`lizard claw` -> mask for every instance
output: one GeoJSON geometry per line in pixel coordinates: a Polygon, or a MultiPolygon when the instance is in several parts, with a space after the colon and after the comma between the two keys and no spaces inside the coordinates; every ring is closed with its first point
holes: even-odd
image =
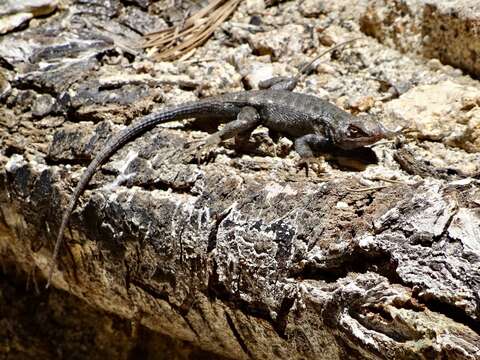
{"type": "Polygon", "coordinates": [[[310,168],[316,172],[317,174],[325,172],[323,160],[322,158],[314,157],[309,157],[305,158],[301,158],[297,165],[299,168],[297,172],[299,171],[303,168],[305,168],[305,174],[307,178],[309,175],[309,170],[310,168]]]}

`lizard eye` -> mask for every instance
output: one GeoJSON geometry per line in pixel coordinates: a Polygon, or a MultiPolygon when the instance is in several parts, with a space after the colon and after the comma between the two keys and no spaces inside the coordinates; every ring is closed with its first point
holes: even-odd
{"type": "Polygon", "coordinates": [[[350,125],[347,130],[347,135],[351,138],[353,138],[366,137],[367,135],[363,130],[353,125],[350,125]]]}

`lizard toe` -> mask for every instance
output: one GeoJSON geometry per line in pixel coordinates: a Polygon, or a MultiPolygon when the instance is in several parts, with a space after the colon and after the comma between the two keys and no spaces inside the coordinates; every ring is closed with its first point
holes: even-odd
{"type": "Polygon", "coordinates": [[[314,157],[308,157],[304,158],[301,158],[297,164],[298,170],[299,171],[301,171],[304,167],[306,177],[310,176],[309,175],[309,169],[312,169],[315,173],[320,174],[325,172],[324,163],[322,158],[314,157]]]}

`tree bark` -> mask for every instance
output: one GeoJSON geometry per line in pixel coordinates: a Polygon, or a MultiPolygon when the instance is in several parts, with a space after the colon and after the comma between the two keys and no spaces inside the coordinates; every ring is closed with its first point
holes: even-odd
{"type": "MultiPolygon", "coordinates": [[[[347,2],[323,3],[309,0],[287,2],[265,8],[263,2],[242,2],[233,17],[190,59],[158,64],[145,58],[129,41],[139,43],[138,33],[163,21],[169,13],[147,2],[72,3],[64,7],[52,2],[53,11],[34,19],[20,29],[0,38],[0,141],[0,248],[2,271],[0,277],[0,354],[13,358],[127,358],[342,359],[379,359],[422,358],[480,359],[480,190],[478,186],[480,99],[478,82],[439,62],[399,52],[364,36],[358,46],[340,50],[322,62],[296,91],[317,94],[356,114],[364,111],[381,117],[388,128],[404,127],[404,142],[387,142],[351,153],[337,151],[327,156],[324,172],[299,172],[291,140],[271,135],[264,129],[255,130],[249,144],[226,143],[208,152],[199,164],[185,145],[209,135],[218,125],[195,121],[173,123],[154,129],[121,149],[96,175],[73,214],[51,290],[43,289],[62,212],[84,168],[112,133],[142,114],[195,98],[252,87],[266,75],[291,75],[325,46],[357,36],[359,31],[389,37],[398,22],[376,21],[383,2],[347,2]]],[[[407,21],[423,21],[411,13],[407,21]]],[[[389,12],[399,8],[383,5],[389,12]]]]}

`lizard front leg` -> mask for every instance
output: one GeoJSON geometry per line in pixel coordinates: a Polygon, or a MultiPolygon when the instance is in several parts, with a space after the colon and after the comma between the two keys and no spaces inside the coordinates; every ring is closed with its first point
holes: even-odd
{"type": "Polygon", "coordinates": [[[301,68],[296,76],[292,77],[277,76],[260,82],[258,85],[259,89],[285,90],[289,91],[293,91],[302,76],[306,76],[311,70],[314,63],[320,58],[324,55],[331,52],[336,49],[347,44],[357,40],[357,38],[340,43],[328,49],[320,54],[307,64],[301,68]]]}
{"type": "Polygon", "coordinates": [[[298,78],[296,77],[289,77],[280,76],[276,77],[273,77],[266,80],[260,81],[257,86],[261,89],[283,90],[292,91],[293,91],[296,86],[298,82],[298,78]]]}
{"type": "Polygon", "coordinates": [[[299,163],[299,167],[305,167],[306,172],[306,176],[308,176],[308,171],[310,166],[316,163],[319,167],[319,171],[322,171],[323,165],[321,159],[314,156],[314,150],[320,150],[328,146],[330,142],[325,136],[318,134],[308,134],[297,138],[294,143],[295,151],[300,155],[301,159],[299,163]]]}

